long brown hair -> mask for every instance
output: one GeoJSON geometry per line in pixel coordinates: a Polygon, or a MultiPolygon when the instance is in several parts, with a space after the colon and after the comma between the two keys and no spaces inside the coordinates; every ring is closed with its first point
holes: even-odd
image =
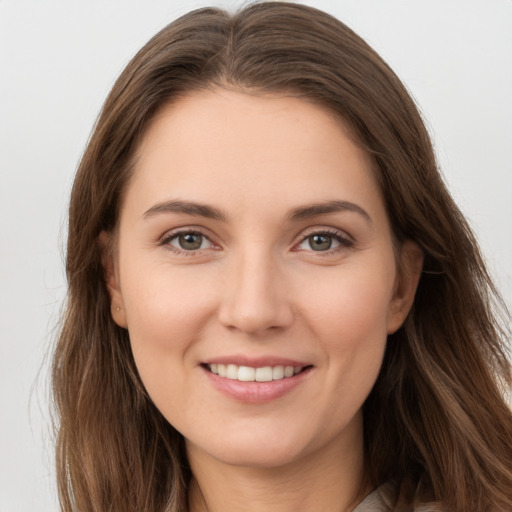
{"type": "Polygon", "coordinates": [[[425,264],[414,305],[402,329],[390,336],[380,376],[364,406],[365,450],[368,483],[374,486],[392,480],[399,490],[396,510],[410,510],[424,499],[433,499],[452,512],[512,510],[512,414],[502,395],[511,382],[511,368],[505,352],[506,336],[495,315],[500,303],[468,224],[448,193],[438,171],[429,137],[416,107],[399,79],[368,45],[341,22],[314,8],[279,1],[254,4],[232,15],[212,7],[191,12],[164,28],[139,51],[118,79],[106,101],[78,169],[71,196],[67,256],[68,302],[53,364],[53,392],[58,417],[57,464],[60,500],[64,511],[185,511],[190,472],[184,453],[182,436],[161,416],[143,388],[131,353],[128,332],[113,323],[102,267],[102,251],[98,242],[99,232],[115,230],[124,189],[131,175],[134,154],[149,122],[163,105],[190,91],[212,87],[228,87],[253,93],[287,92],[324,106],[340,117],[371,156],[397,242],[413,239],[425,253],[425,264]]]}

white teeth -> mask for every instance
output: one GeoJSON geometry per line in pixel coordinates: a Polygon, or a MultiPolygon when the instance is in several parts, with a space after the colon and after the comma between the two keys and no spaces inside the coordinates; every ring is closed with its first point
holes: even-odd
{"type": "Polygon", "coordinates": [[[273,380],[279,380],[284,378],[284,366],[274,366],[272,370],[272,376],[273,380]]]}
{"type": "Polygon", "coordinates": [[[226,368],[226,378],[234,380],[238,379],[238,366],[233,364],[228,364],[226,368]]]}
{"type": "Polygon", "coordinates": [[[284,370],[284,376],[286,377],[290,377],[294,375],[294,367],[290,366],[286,366],[284,370]]]}
{"type": "Polygon", "coordinates": [[[301,372],[304,368],[300,366],[295,367],[278,365],[273,367],[269,366],[255,368],[246,366],[240,366],[233,364],[209,364],[208,367],[211,372],[225,378],[247,382],[268,382],[274,380],[279,380],[291,377],[301,372]]]}
{"type": "Polygon", "coordinates": [[[237,377],[239,381],[247,381],[245,382],[254,381],[255,379],[255,375],[256,371],[254,368],[243,366],[239,366],[241,367],[238,367],[237,377]]]}
{"type": "Polygon", "coordinates": [[[268,366],[267,367],[263,367],[255,369],[255,380],[259,382],[266,382],[271,381],[273,380],[273,376],[272,367],[268,366]]]}

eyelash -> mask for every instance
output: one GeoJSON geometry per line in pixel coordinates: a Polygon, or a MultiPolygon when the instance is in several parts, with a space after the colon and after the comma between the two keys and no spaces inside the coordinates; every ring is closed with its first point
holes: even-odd
{"type": "MultiPolygon", "coordinates": [[[[295,247],[299,246],[313,236],[323,236],[331,238],[341,245],[334,248],[323,251],[315,251],[312,249],[306,252],[311,252],[320,257],[327,256],[347,250],[354,245],[354,241],[340,234],[340,231],[334,230],[324,229],[317,231],[312,231],[303,236],[297,244],[295,244],[293,250],[298,252],[302,249],[295,249],[295,247]]],[[[200,230],[190,229],[181,229],[167,234],[161,239],[160,244],[176,254],[187,256],[193,256],[205,249],[188,250],[181,249],[169,243],[182,235],[194,235],[199,236],[209,241],[211,245],[215,245],[207,235],[200,230]]]]}
{"type": "Polygon", "coordinates": [[[208,236],[199,230],[195,229],[181,229],[167,234],[161,239],[160,244],[176,254],[187,256],[191,256],[195,255],[205,249],[189,250],[181,249],[175,246],[171,245],[171,241],[177,238],[182,235],[194,235],[199,236],[209,241],[211,245],[215,245],[208,236]]]}
{"type": "Polygon", "coordinates": [[[338,247],[324,251],[314,251],[312,248],[309,252],[313,252],[317,256],[321,257],[324,256],[328,256],[345,251],[352,247],[354,245],[354,241],[350,239],[346,236],[341,235],[340,231],[334,230],[325,229],[318,231],[312,231],[302,237],[300,242],[295,246],[300,245],[313,236],[323,236],[328,237],[333,239],[340,244],[338,247]]]}

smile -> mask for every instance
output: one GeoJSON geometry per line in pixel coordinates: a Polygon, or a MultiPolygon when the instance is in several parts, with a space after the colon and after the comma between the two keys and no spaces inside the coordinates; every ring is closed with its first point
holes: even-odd
{"type": "Polygon", "coordinates": [[[241,366],[234,364],[207,364],[206,367],[210,372],[221,377],[233,380],[237,380],[243,382],[269,382],[289,378],[302,372],[307,367],[299,366],[286,366],[282,365],[258,367],[256,368],[248,366],[241,366]]]}

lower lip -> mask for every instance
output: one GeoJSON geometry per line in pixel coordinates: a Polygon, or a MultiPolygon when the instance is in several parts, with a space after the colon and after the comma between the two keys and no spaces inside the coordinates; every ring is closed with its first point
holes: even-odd
{"type": "Polygon", "coordinates": [[[223,394],[231,398],[242,402],[255,404],[268,402],[279,398],[290,392],[302,383],[310,374],[312,367],[309,367],[294,376],[273,381],[263,382],[246,382],[225,378],[215,374],[204,368],[202,368],[205,373],[214,387],[223,394]]]}

